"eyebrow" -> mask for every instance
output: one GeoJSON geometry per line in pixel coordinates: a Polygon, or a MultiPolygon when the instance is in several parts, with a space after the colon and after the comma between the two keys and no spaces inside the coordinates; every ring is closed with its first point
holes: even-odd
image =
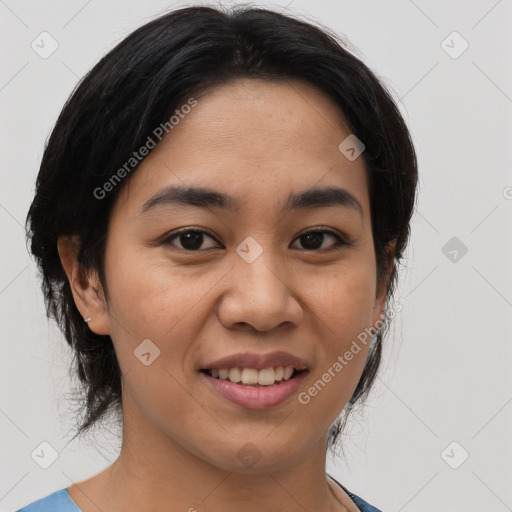
{"type": "MultiPolygon", "coordinates": [[[[241,209],[241,202],[234,196],[205,187],[180,186],[172,185],[161,190],[146,201],[139,211],[139,215],[160,206],[177,205],[194,206],[204,208],[218,208],[227,209],[237,212],[241,209]]],[[[307,189],[297,193],[290,193],[284,205],[283,210],[298,210],[339,206],[348,208],[358,211],[361,217],[363,216],[363,209],[360,203],[353,194],[346,190],[335,186],[328,187],[307,189]]]]}

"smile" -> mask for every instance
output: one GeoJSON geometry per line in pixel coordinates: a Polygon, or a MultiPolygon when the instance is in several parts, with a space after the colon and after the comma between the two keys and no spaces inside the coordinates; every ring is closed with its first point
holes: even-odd
{"type": "Polygon", "coordinates": [[[259,370],[248,368],[236,369],[201,370],[199,373],[209,386],[218,394],[236,405],[252,409],[264,409],[277,406],[284,402],[296,392],[309,370],[297,370],[292,367],[277,367],[259,370]],[[281,376],[281,372],[282,368],[282,378],[278,380],[281,376]]]}
{"type": "Polygon", "coordinates": [[[215,378],[245,385],[258,386],[268,386],[273,385],[278,382],[289,380],[298,370],[291,366],[280,366],[273,368],[267,368],[259,370],[252,368],[210,369],[212,370],[205,370],[209,375],[215,378]]]}

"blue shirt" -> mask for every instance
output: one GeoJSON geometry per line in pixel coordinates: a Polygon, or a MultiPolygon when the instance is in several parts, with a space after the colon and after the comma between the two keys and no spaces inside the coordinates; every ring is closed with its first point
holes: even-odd
{"type": "MultiPolygon", "coordinates": [[[[71,498],[66,487],[49,495],[31,503],[15,512],[82,512],[80,509],[71,498]]],[[[342,485],[329,475],[331,479],[341,487],[349,496],[359,509],[362,512],[381,512],[380,510],[374,507],[359,497],[350,492],[342,485]]]]}

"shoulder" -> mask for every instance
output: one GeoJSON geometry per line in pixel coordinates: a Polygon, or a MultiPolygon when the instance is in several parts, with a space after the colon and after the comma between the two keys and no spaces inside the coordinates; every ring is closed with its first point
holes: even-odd
{"type": "Polygon", "coordinates": [[[349,491],[349,490],[336,480],[330,475],[327,475],[340,487],[341,487],[355,504],[361,512],[382,512],[381,510],[368,503],[367,501],[349,491]]]}
{"type": "Polygon", "coordinates": [[[31,503],[16,511],[17,512],[82,512],[71,498],[66,488],[63,488],[31,503]]]}

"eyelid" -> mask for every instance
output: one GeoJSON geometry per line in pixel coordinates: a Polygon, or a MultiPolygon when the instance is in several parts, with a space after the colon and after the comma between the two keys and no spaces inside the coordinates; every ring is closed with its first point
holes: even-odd
{"type": "MultiPolygon", "coordinates": [[[[348,237],[342,233],[334,229],[323,226],[313,226],[306,229],[295,236],[291,243],[295,242],[299,237],[311,232],[316,233],[324,233],[335,237],[338,241],[334,245],[326,249],[322,249],[307,251],[305,252],[327,252],[331,250],[334,250],[342,246],[350,246],[354,244],[349,241],[348,237]]],[[[203,233],[207,235],[218,243],[219,243],[216,237],[208,231],[203,228],[200,228],[192,226],[188,226],[165,236],[161,243],[171,245],[171,241],[183,233],[192,232],[196,232],[203,233]]],[[[200,253],[214,248],[205,249],[194,251],[187,251],[178,247],[175,248],[190,253],[200,253]]]]}
{"type": "Polygon", "coordinates": [[[306,250],[308,249],[297,249],[307,253],[316,254],[314,253],[323,254],[327,254],[333,251],[339,250],[344,247],[348,247],[353,245],[353,243],[349,241],[348,237],[343,234],[335,229],[320,226],[318,227],[314,227],[308,228],[304,231],[298,234],[291,243],[292,245],[300,237],[311,232],[312,233],[322,233],[333,236],[336,240],[334,244],[324,249],[306,250]]]}
{"type": "MultiPolygon", "coordinates": [[[[203,228],[196,227],[192,226],[187,226],[187,227],[179,229],[167,235],[165,235],[161,242],[162,244],[166,244],[178,236],[183,233],[194,232],[204,233],[214,240],[219,244],[218,238],[211,233],[203,228]]],[[[193,252],[192,250],[187,252],[193,252]]],[[[201,252],[200,250],[195,252],[201,252]]]]}
{"type": "Polygon", "coordinates": [[[298,234],[295,238],[301,236],[310,232],[319,232],[323,233],[330,234],[339,238],[347,245],[351,245],[351,243],[348,236],[341,232],[333,228],[328,227],[324,226],[315,226],[306,229],[298,234]]]}

